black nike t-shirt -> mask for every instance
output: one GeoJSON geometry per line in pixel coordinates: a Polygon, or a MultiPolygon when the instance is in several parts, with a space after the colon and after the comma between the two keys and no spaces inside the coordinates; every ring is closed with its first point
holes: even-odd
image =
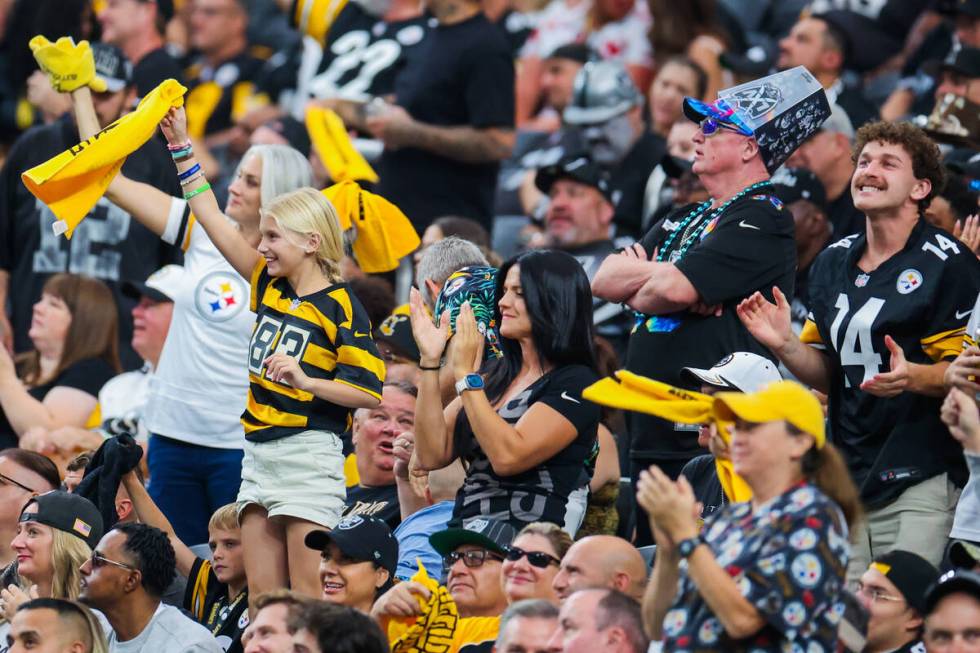
{"type": "MultiPolygon", "coordinates": [[[[685,310],[671,314],[639,316],[628,346],[626,369],[637,374],[693,390],[698,389],[679,373],[684,366],[708,368],[734,351],[748,351],[773,359],[773,354],[750,335],[736,315],[736,306],[742,300],[758,290],[772,300],[772,286],[778,286],[788,296],[792,296],[796,259],[793,217],[777,198],[762,190],[734,201],[718,218],[710,214],[702,217],[707,223],[698,238],[676,265],[698,292],[701,301],[709,305],[721,304],[721,316],[696,314],[685,310]]],[[[704,451],[697,444],[697,428],[638,413],[628,413],[628,421],[631,438],[631,458],[686,460],[704,451]]],[[[672,212],[643,238],[642,245],[647,253],[662,249],[666,260],[681,248],[683,235],[675,236],[668,247],[665,243],[696,205],[688,205],[672,212]]]]}
{"type": "MultiPolygon", "coordinates": [[[[125,369],[139,369],[144,362],[131,348],[134,300],[120,292],[124,282],[141,282],[163,265],[181,261],[180,250],[166,243],[121,208],[102,197],[76,228],[71,239],[55,235],[51,226],[57,219],[48,207],[30,193],[19,178],[22,172],[42,163],[78,143],[79,137],[73,122],[66,117],[52,124],[34,128],[20,137],[10,151],[0,175],[0,269],[10,272],[9,292],[15,349],[23,352],[34,348],[28,334],[33,305],[39,299],[44,283],[54,274],[64,272],[88,275],[104,281],[113,292],[118,307],[120,356],[125,369]]],[[[169,195],[179,197],[181,192],[173,162],[160,138],[150,140],[126,158],[122,171],[126,177],[149,184],[169,195]]]]}
{"type": "Polygon", "coordinates": [[[384,521],[392,531],[402,522],[396,484],[386,486],[370,487],[358,485],[347,489],[347,498],[342,516],[357,515],[375,517],[384,521]]]}
{"type": "MultiPolygon", "coordinates": [[[[79,361],[71,365],[60,373],[57,377],[46,383],[29,388],[28,392],[30,396],[39,401],[43,401],[47,394],[56,387],[66,387],[80,390],[96,398],[103,385],[116,375],[116,371],[104,360],[91,358],[79,361]]],[[[3,411],[0,409],[0,450],[18,446],[18,437],[3,411]]]]}
{"type": "Polygon", "coordinates": [[[547,373],[497,410],[497,414],[510,425],[515,425],[534,404],[541,402],[557,411],[575,427],[577,435],[568,446],[536,467],[511,476],[502,476],[496,473],[474,434],[463,410],[458,416],[454,434],[454,453],[463,458],[467,468],[465,480],[457,495],[450,525],[457,526],[476,517],[485,517],[508,522],[518,530],[530,522],[544,521],[574,528],[583,516],[591,473],[589,465],[597,442],[597,429],[601,412],[599,406],[582,398],[581,391],[599,379],[596,372],[583,365],[570,365],[557,368],[547,373]]]}
{"type": "MultiPolygon", "coordinates": [[[[419,53],[398,76],[395,85],[396,103],[405,109],[415,120],[430,126],[511,129],[514,123],[514,65],[508,44],[501,31],[480,12],[467,20],[450,25],[437,25],[419,46],[419,53]]],[[[379,193],[400,207],[420,233],[438,216],[455,215],[476,219],[490,229],[499,163],[465,163],[415,146],[395,149],[386,148],[378,163],[379,193]]]]}
{"type": "Polygon", "coordinates": [[[892,398],[877,397],[859,388],[878,373],[889,371],[891,355],[884,339],[888,334],[900,345],[909,363],[929,364],[952,359],[961,351],[965,329],[980,286],[980,262],[967,247],[942,230],[919,219],[904,248],[869,273],[856,266],[868,244],[864,234],[837,241],[821,253],[812,265],[809,284],[810,315],[800,339],[827,352],[833,366],[829,404],[829,419],[831,440],[841,451],[869,509],[879,508],[898,497],[905,489],[946,471],[960,486],[967,479],[961,446],[953,439],[939,417],[942,399],[906,391],[892,398]]]}

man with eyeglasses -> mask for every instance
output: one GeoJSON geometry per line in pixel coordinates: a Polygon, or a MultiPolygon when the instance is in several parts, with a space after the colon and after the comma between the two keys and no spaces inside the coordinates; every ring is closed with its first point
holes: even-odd
{"type": "MultiPolygon", "coordinates": [[[[443,558],[443,570],[446,576],[446,587],[456,605],[460,618],[475,617],[494,618],[494,623],[488,622],[471,634],[477,639],[464,643],[472,645],[487,644],[496,638],[498,625],[497,620],[508,606],[501,581],[502,565],[509,545],[516,535],[515,529],[505,522],[477,517],[460,528],[452,528],[433,534],[430,538],[431,545],[443,558]]],[[[415,617],[423,613],[419,599],[428,601],[432,593],[420,583],[411,581],[398,584],[377,600],[372,610],[372,615],[387,633],[387,622],[393,618],[415,617]]]]}
{"type": "Polygon", "coordinates": [[[208,630],[184,615],[176,607],[161,604],[161,596],[176,575],[175,553],[164,531],[144,524],[130,523],[117,526],[102,538],[89,559],[80,568],[82,578],[80,600],[104,615],[103,627],[107,635],[110,653],[135,653],[139,651],[152,651],[156,653],[221,653],[222,649],[208,630]]]}
{"type": "Polygon", "coordinates": [[[925,608],[925,593],[940,575],[938,569],[921,557],[908,551],[894,550],[876,558],[856,583],[855,593],[869,614],[865,653],[923,653],[926,649],[921,641],[925,608]]]}
{"type": "Polygon", "coordinates": [[[0,451],[0,567],[9,569],[10,580],[7,569],[0,576],[1,587],[6,587],[12,580],[15,553],[9,546],[16,534],[19,517],[24,506],[31,497],[58,488],[60,484],[58,470],[52,461],[43,455],[22,449],[13,448],[0,451]]]}
{"type": "Polygon", "coordinates": [[[945,575],[927,593],[925,601],[925,630],[923,639],[925,643],[927,653],[975,653],[980,651],[980,575],[969,571],[959,570],[945,575]]]}
{"type": "MultiPolygon", "coordinates": [[[[695,153],[692,169],[711,196],[707,201],[678,208],[656,223],[639,243],[605,259],[592,282],[592,293],[610,302],[624,302],[636,312],[636,325],[629,342],[625,368],[634,373],[692,391],[698,387],[679,373],[684,366],[707,368],[733,351],[749,351],[773,360],[775,355],[759,343],[740,322],[734,308],[756,290],[771,296],[774,285],[791,296],[797,264],[793,217],[773,194],[770,176],[810,134],[816,131],[831,111],[822,87],[805,68],[799,67],[719,92],[718,100],[710,105],[690,97],[684,100],[685,115],[701,127],[693,137],[695,153]]],[[[672,479],[677,478],[686,462],[703,451],[697,444],[698,427],[633,412],[628,421],[632,445],[630,476],[635,483],[641,471],[655,464],[672,479]]],[[[637,545],[653,543],[646,518],[637,516],[637,545]]]]}

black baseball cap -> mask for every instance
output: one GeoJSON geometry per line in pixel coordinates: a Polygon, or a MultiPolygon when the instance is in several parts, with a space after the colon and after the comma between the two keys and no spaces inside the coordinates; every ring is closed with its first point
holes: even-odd
{"type": "Polygon", "coordinates": [[[899,591],[908,604],[921,614],[925,614],[925,596],[926,592],[939,576],[939,570],[933,565],[917,554],[902,550],[894,550],[875,558],[870,567],[885,576],[899,591]]]}
{"type": "Polygon", "coordinates": [[[120,49],[105,43],[98,42],[90,44],[94,59],[96,74],[105,80],[108,92],[118,92],[123,90],[130,84],[132,77],[132,66],[120,49]]]}
{"type": "Polygon", "coordinates": [[[826,209],[826,192],[823,184],[813,172],[804,168],[793,168],[783,167],[776,171],[771,179],[774,195],[787,206],[796,201],[807,200],[822,209],[826,209]]]}
{"type": "Polygon", "coordinates": [[[954,52],[952,50],[942,62],[935,62],[923,67],[927,72],[935,76],[940,72],[947,71],[969,78],[980,78],[980,48],[974,48],[965,46],[954,52]]]}
{"type": "Polygon", "coordinates": [[[549,54],[545,59],[568,59],[579,63],[584,64],[596,58],[595,52],[588,46],[584,44],[570,43],[558,47],[549,54]]]}
{"type": "Polygon", "coordinates": [[[481,517],[469,520],[460,528],[450,528],[431,535],[429,541],[434,550],[442,556],[447,555],[462,545],[469,544],[475,545],[500,554],[505,554],[505,547],[509,546],[518,533],[509,523],[481,517]]]}
{"type": "Polygon", "coordinates": [[[20,515],[19,521],[24,522],[30,521],[40,523],[75,536],[84,541],[93,550],[103,535],[103,521],[99,510],[91,501],[79,495],[60,490],[55,490],[37,496],[28,501],[20,515]],[[24,512],[32,505],[37,505],[37,512],[24,512]]]}
{"type": "Polygon", "coordinates": [[[539,169],[535,177],[535,186],[547,195],[554,183],[561,179],[569,179],[595,188],[607,199],[611,201],[611,189],[608,177],[598,165],[585,156],[563,158],[557,163],[539,169]]]}
{"type": "Polygon", "coordinates": [[[980,602],[980,574],[970,571],[959,569],[944,574],[925,594],[924,615],[928,615],[932,613],[942,599],[953,594],[960,593],[968,594],[980,602]]]}
{"type": "Polygon", "coordinates": [[[342,519],[333,530],[316,530],[307,534],[305,541],[306,547],[320,551],[324,551],[330,542],[335,543],[344,555],[356,560],[373,562],[387,570],[393,578],[399,555],[398,543],[387,524],[378,518],[359,515],[350,515],[342,519]]]}
{"type": "Polygon", "coordinates": [[[689,160],[674,156],[667,152],[662,158],[660,164],[667,177],[674,179],[678,179],[691,170],[693,162],[689,160]]]}
{"type": "Polygon", "coordinates": [[[384,320],[374,332],[374,338],[376,342],[385,342],[397,354],[413,361],[419,361],[420,353],[412,332],[409,312],[406,305],[398,308],[384,320]]]}

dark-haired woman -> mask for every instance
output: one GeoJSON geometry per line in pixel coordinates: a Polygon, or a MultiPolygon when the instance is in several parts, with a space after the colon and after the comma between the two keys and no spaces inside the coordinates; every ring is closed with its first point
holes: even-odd
{"type": "Polygon", "coordinates": [[[655,466],[640,474],[637,499],[647,514],[658,545],[654,569],[643,604],[645,626],[654,639],[662,639],[663,651],[689,650],[829,653],[836,650],[837,628],[843,609],[840,599],[848,560],[848,529],[861,513],[858,492],[839,453],[826,439],[823,410],[814,395],[795,381],[776,381],[755,394],[723,393],[715,394],[714,413],[719,418],[733,423],[730,451],[735,470],[754,492],[751,501],[728,504],[698,527],[696,499],[687,480],[672,481],[655,466]]]}
{"type": "Polygon", "coordinates": [[[502,357],[483,365],[483,339],[467,303],[458,316],[451,364],[459,396],[442,411],[437,375],[450,331],[444,319],[437,328],[426,314],[418,292],[412,294],[412,326],[421,354],[422,373],[416,409],[416,455],[422,469],[438,469],[461,457],[467,466],[466,480],[457,495],[451,523],[457,524],[482,516],[508,522],[518,529],[532,522],[553,522],[574,536],[584,515],[590,475],[585,463],[595,446],[600,409],[580,396],[583,389],[597,380],[593,340],[592,301],[588,279],[578,262],[568,254],[550,250],[527,252],[505,262],[496,278],[496,313],[502,357]]]}
{"type": "Polygon", "coordinates": [[[62,273],[50,277],[43,287],[41,297],[34,306],[29,336],[35,349],[17,357],[15,362],[0,345],[0,449],[17,446],[18,440],[29,428],[40,427],[50,430],[64,426],[86,427],[98,403],[97,397],[102,385],[120,371],[117,339],[117,312],[114,298],[109,288],[99,280],[79,275],[62,273]]]}

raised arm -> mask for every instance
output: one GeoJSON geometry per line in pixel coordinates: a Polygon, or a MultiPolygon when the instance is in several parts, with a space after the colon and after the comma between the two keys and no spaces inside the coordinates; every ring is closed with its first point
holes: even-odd
{"type": "MultiPolygon", "coordinates": [[[[194,173],[188,178],[195,180],[184,186],[185,195],[197,221],[205,230],[213,243],[232,266],[243,278],[250,279],[253,271],[262,257],[251,244],[245,239],[237,228],[222,212],[213,193],[202,174],[194,173]]],[[[161,127],[168,141],[172,145],[189,143],[184,108],[171,108],[167,116],[161,122],[161,127]]],[[[192,153],[187,158],[177,163],[177,173],[187,173],[198,163],[192,153]]]]}
{"type": "MultiPolygon", "coordinates": [[[[107,188],[106,197],[135,218],[142,224],[158,236],[162,236],[166,228],[173,198],[150,184],[135,181],[125,177],[120,171],[107,188]]],[[[101,129],[95,112],[90,89],[86,86],[75,90],[71,94],[80,139],[86,140],[96,135],[101,129]]]]}
{"type": "Polygon", "coordinates": [[[177,536],[171,524],[152,499],[133,470],[123,476],[122,481],[131,499],[138,520],[166,532],[175,552],[177,570],[183,577],[188,577],[197,557],[177,536]]]}
{"type": "Polygon", "coordinates": [[[433,369],[421,370],[415,416],[415,454],[422,469],[428,470],[439,469],[453,460],[452,428],[461,405],[458,399],[453,401],[443,410],[439,381],[439,371],[449,335],[448,314],[444,315],[439,328],[435,326],[425,307],[419,292],[413,288],[410,295],[410,315],[413,333],[421,354],[420,366],[433,369]]]}

